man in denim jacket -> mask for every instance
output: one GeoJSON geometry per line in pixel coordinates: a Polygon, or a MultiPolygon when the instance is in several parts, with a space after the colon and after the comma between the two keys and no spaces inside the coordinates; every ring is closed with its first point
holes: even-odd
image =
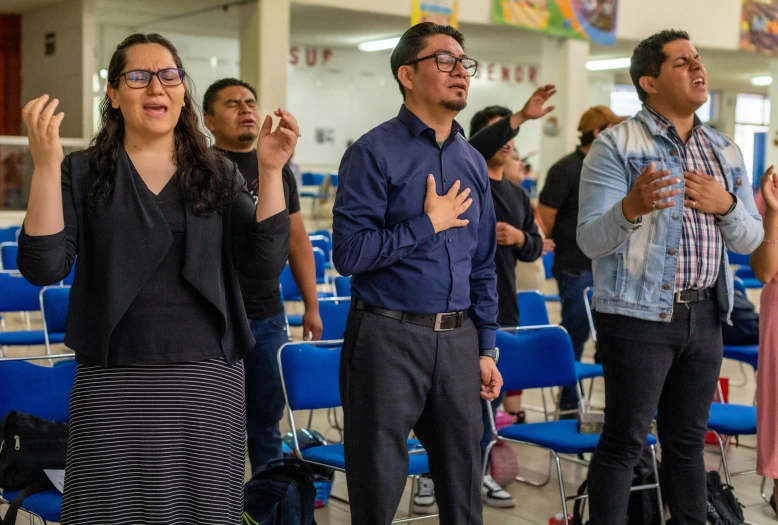
{"type": "Polygon", "coordinates": [[[589,470],[591,525],[615,525],[625,520],[633,469],[637,463],[657,407],[659,437],[662,447],[662,485],[675,525],[706,523],[706,490],[703,451],[706,423],[722,360],[721,320],[728,320],[733,305],[733,287],[726,250],[744,254],[753,251],[762,241],[763,229],[739,148],[728,138],[701,123],[694,113],[707,101],[707,75],[701,59],[685,31],[662,31],[638,44],[633,53],[630,74],[645,108],[633,118],[599,135],[586,158],[581,179],[577,241],[584,253],[593,259],[595,321],[606,384],[606,418],[603,433],[589,470]]]}

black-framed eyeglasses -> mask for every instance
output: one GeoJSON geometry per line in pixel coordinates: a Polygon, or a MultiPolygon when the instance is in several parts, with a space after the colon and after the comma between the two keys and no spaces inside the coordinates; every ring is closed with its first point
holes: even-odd
{"type": "Polygon", "coordinates": [[[436,53],[434,54],[418,58],[403,65],[413,65],[428,59],[435,58],[437,67],[442,72],[451,72],[456,68],[457,62],[461,62],[469,77],[475,76],[477,70],[478,62],[472,58],[464,57],[459,57],[446,53],[436,53]]]}
{"type": "Polygon", "coordinates": [[[146,70],[135,70],[124,72],[118,76],[123,77],[128,87],[135,89],[139,89],[147,87],[151,82],[152,77],[156,76],[162,85],[169,86],[176,86],[182,84],[185,76],[184,70],[177,68],[167,68],[155,72],[146,70]]]}

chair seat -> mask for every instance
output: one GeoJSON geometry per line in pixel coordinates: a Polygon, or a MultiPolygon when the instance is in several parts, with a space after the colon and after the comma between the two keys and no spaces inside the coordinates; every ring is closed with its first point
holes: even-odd
{"type": "Polygon", "coordinates": [[[33,330],[31,331],[16,331],[0,332],[0,346],[17,346],[40,345],[45,345],[45,338],[43,330],[33,330]]]}
{"type": "Polygon", "coordinates": [[[50,333],[49,336],[49,340],[50,344],[57,344],[64,343],[65,337],[65,333],[50,333]]]}
{"type": "Polygon", "coordinates": [[[759,346],[755,345],[733,346],[725,345],[723,352],[724,358],[730,359],[746,363],[753,367],[756,371],[758,367],[758,362],[759,346]]]}
{"type": "Polygon", "coordinates": [[[560,296],[557,294],[548,294],[550,295],[545,295],[544,298],[546,302],[560,302],[561,300],[560,296]]]}
{"type": "Polygon", "coordinates": [[[302,326],[302,319],[303,315],[301,314],[293,314],[287,316],[288,325],[297,327],[302,326]]]}
{"type": "MultiPolygon", "coordinates": [[[[312,447],[302,451],[303,457],[305,460],[330,466],[337,469],[345,470],[344,448],[344,444],[334,444],[330,445],[312,447]]],[[[429,473],[427,454],[414,454],[409,456],[409,464],[408,475],[419,475],[429,473]]],[[[413,450],[416,446],[409,443],[409,450],[413,450]]]]}
{"type": "Polygon", "coordinates": [[[708,423],[708,428],[721,434],[730,435],[754,435],[757,433],[756,412],[756,406],[739,405],[722,403],[712,403],[708,423]]]}
{"type": "MultiPolygon", "coordinates": [[[[318,298],[329,298],[334,297],[332,292],[319,291],[317,294],[318,298]]],[[[285,301],[302,301],[301,295],[290,295],[285,297],[285,301]]],[[[317,284],[323,284],[324,284],[324,280],[320,283],[317,280],[317,284]]]]}
{"type": "MultiPolygon", "coordinates": [[[[61,517],[62,495],[57,489],[52,489],[44,492],[32,495],[25,499],[22,505],[22,509],[30,511],[38,515],[48,522],[60,522],[61,517]]],[[[2,497],[8,501],[12,501],[21,491],[3,491],[2,497]]]]}
{"type": "MultiPolygon", "coordinates": [[[[596,448],[601,434],[582,434],[578,432],[578,422],[574,420],[562,420],[549,422],[517,424],[502,428],[497,432],[500,437],[531,443],[553,450],[558,453],[575,454],[593,452],[596,448]]],[[[652,445],[656,444],[656,438],[652,435],[648,435],[647,444],[652,445]]]]}
{"type": "Polygon", "coordinates": [[[576,371],[576,375],[579,380],[588,379],[599,377],[603,377],[603,368],[601,364],[583,363],[576,360],[575,367],[576,371]]]}

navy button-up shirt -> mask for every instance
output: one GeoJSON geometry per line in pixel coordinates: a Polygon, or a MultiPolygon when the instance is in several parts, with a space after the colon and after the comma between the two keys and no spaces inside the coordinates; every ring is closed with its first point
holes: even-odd
{"type": "Polygon", "coordinates": [[[427,314],[468,309],[478,331],[480,348],[493,348],[495,344],[497,305],[495,265],[496,225],[485,160],[461,135],[461,127],[455,120],[450,135],[441,147],[437,145],[435,132],[403,105],[397,117],[386,122],[364,135],[346,151],[339,168],[339,185],[334,207],[333,234],[333,258],[336,269],[343,275],[352,275],[352,295],[366,303],[386,309],[427,314]],[[431,221],[424,211],[427,174],[434,174],[438,195],[444,195],[458,179],[461,183],[461,191],[470,187],[473,204],[461,217],[470,220],[466,227],[449,229],[435,234],[431,221]]]}

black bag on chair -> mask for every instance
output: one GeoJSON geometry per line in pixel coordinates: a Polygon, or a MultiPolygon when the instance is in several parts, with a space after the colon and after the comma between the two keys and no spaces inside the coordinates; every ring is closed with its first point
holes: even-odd
{"type": "Polygon", "coordinates": [[[313,472],[310,466],[300,459],[290,457],[272,461],[258,470],[244,488],[244,510],[243,519],[245,525],[316,525],[314,518],[314,504],[316,492],[313,482],[313,472]]]}
{"type": "Polygon", "coordinates": [[[53,487],[43,470],[48,469],[60,470],[65,469],[68,433],[68,423],[50,421],[12,410],[2,421],[2,441],[0,445],[0,487],[4,490],[19,490],[23,491],[12,501],[1,525],[13,525],[16,521],[16,515],[24,500],[31,495],[48,490],[53,487]]]}

